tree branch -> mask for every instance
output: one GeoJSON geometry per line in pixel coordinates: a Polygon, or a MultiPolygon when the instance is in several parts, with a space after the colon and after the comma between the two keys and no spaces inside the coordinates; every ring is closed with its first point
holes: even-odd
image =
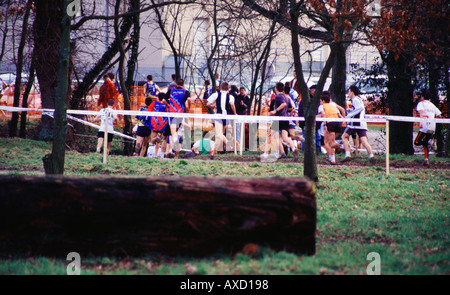
{"type": "Polygon", "coordinates": [[[125,13],[112,16],[95,15],[87,16],[82,17],[77,23],[71,26],[71,30],[75,30],[79,29],[82,25],[88,21],[93,20],[113,20],[131,16],[138,14],[157,8],[173,4],[190,4],[195,3],[195,0],[190,0],[188,1],[172,1],[164,2],[156,4],[153,4],[143,8],[135,11],[129,11],[125,13]]]}

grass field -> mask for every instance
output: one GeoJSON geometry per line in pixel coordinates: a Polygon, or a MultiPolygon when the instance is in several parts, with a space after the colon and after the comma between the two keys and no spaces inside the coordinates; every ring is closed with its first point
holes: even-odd
{"type": "MultiPolygon", "coordinates": [[[[356,164],[367,162],[363,156],[350,166],[319,166],[320,181],[317,187],[317,217],[316,254],[312,256],[301,256],[283,251],[277,252],[263,246],[253,255],[220,253],[200,259],[189,257],[171,257],[157,253],[144,257],[129,257],[125,255],[95,257],[87,255],[82,257],[82,274],[242,274],[365,274],[370,261],[366,258],[371,251],[380,254],[381,274],[450,274],[449,257],[450,224],[449,220],[450,208],[449,199],[450,193],[449,159],[432,157],[430,162],[441,169],[425,168],[419,165],[421,158],[410,156],[393,156],[392,160],[409,164],[407,169],[394,168],[387,177],[383,167],[384,157],[377,155],[377,166],[371,167],[356,164]]],[[[116,156],[109,157],[106,165],[102,164],[102,156],[98,154],[67,151],[66,156],[65,176],[115,176],[132,177],[184,175],[244,177],[302,176],[303,164],[293,162],[290,158],[285,162],[269,164],[251,160],[255,155],[247,156],[247,161],[238,162],[226,155],[220,155],[216,161],[203,160],[165,160],[116,156]]],[[[0,138],[0,173],[43,176],[42,157],[51,151],[51,145],[27,139],[0,138]]],[[[66,274],[67,257],[24,257],[12,254],[0,259],[0,274],[66,274]]]]}

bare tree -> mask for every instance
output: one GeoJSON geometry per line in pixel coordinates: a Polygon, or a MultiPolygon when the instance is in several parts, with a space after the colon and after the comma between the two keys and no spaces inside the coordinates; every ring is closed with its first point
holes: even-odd
{"type": "Polygon", "coordinates": [[[292,48],[294,59],[294,66],[299,84],[299,88],[302,98],[305,111],[305,151],[304,174],[313,180],[318,182],[318,173],[316,161],[315,144],[315,118],[319,104],[319,100],[323,87],[331,69],[335,62],[339,48],[345,44],[351,43],[353,33],[360,24],[365,21],[366,14],[364,6],[348,1],[341,0],[343,5],[345,2],[345,10],[340,11],[336,4],[338,1],[295,1],[295,0],[275,2],[263,3],[253,0],[243,0],[243,3],[267,18],[274,19],[281,25],[289,29],[291,33],[292,48]],[[300,36],[304,38],[309,38],[323,43],[329,46],[330,53],[324,67],[323,67],[314,97],[310,98],[308,89],[302,69],[302,63],[300,57],[300,44],[298,39],[300,36]],[[306,27],[300,25],[300,19],[306,17],[309,21],[310,26],[306,27]],[[285,11],[289,11],[289,15],[286,15],[285,11]],[[281,9],[277,4],[282,4],[281,9]]]}
{"type": "MultiPolygon", "coordinates": [[[[24,59],[24,51],[25,45],[27,41],[28,31],[28,23],[32,2],[32,0],[28,0],[26,5],[23,19],[21,36],[19,45],[18,50],[16,68],[16,77],[14,91],[14,96],[13,107],[19,107],[21,91],[22,79],[22,75],[24,59]]],[[[18,112],[13,112],[11,121],[10,126],[10,130],[9,134],[11,138],[17,136],[17,127],[19,116],[18,112]]]]}
{"type": "Polygon", "coordinates": [[[43,157],[44,166],[46,174],[64,174],[65,143],[67,132],[67,113],[68,89],[70,85],[69,80],[70,40],[70,22],[71,20],[68,14],[68,6],[71,0],[65,0],[63,5],[61,27],[61,33],[58,60],[58,66],[57,85],[55,91],[54,133],[52,149],[52,153],[43,157]]]}

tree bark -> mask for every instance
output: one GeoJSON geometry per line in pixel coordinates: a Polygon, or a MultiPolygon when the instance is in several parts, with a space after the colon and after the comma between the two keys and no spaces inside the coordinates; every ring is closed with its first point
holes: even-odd
{"type": "MultiPolygon", "coordinates": [[[[29,79],[27,83],[26,88],[23,95],[22,106],[24,108],[28,108],[28,98],[34,83],[35,77],[35,69],[34,62],[35,64],[34,52],[32,55],[32,59],[30,67],[29,75],[29,79]]],[[[26,132],[27,112],[22,110],[21,115],[21,121],[19,135],[22,138],[26,138],[26,132]]]]}
{"type": "Polygon", "coordinates": [[[346,53],[348,46],[342,43],[340,43],[337,47],[336,57],[335,62],[333,66],[332,73],[332,82],[330,86],[330,92],[332,96],[334,102],[346,109],[346,91],[345,87],[346,83],[346,74],[347,70],[346,63],[346,53]]]}
{"type": "MultiPolygon", "coordinates": [[[[131,110],[131,93],[134,82],[134,77],[136,69],[136,65],[138,60],[139,49],[140,29],[140,14],[134,14],[132,18],[133,18],[133,31],[131,35],[131,55],[127,65],[128,67],[127,78],[125,82],[125,88],[127,92],[127,96],[124,95],[124,110],[131,110]]],[[[132,136],[132,121],[131,116],[124,116],[125,124],[123,129],[123,133],[127,135],[132,136]]],[[[133,143],[129,141],[125,141],[124,146],[124,155],[132,155],[133,151],[133,143]]],[[[133,10],[138,11],[140,8],[140,0],[131,0],[130,3],[133,10]]]]}
{"type": "MultiPolygon", "coordinates": [[[[55,109],[55,89],[57,85],[58,59],[58,53],[61,34],[61,27],[62,11],[63,7],[62,2],[57,2],[57,4],[53,1],[47,0],[35,1],[36,9],[36,16],[34,26],[34,50],[36,61],[35,65],[36,69],[36,76],[39,82],[42,105],[42,109],[55,109]]],[[[50,116],[43,115],[41,119],[37,136],[37,140],[51,140],[53,137],[53,120],[50,116]]]]}
{"type": "MultiPolygon", "coordinates": [[[[410,59],[404,55],[400,55],[396,58],[394,52],[389,52],[385,58],[388,75],[388,98],[389,114],[396,116],[407,116],[412,117],[413,113],[413,90],[411,80],[412,74],[410,64],[410,59]]],[[[390,153],[395,154],[405,154],[410,155],[414,154],[413,143],[413,123],[407,122],[400,122],[390,121],[390,153]]]]}
{"type": "MultiPolygon", "coordinates": [[[[13,107],[19,107],[20,101],[21,89],[22,81],[21,83],[22,77],[23,66],[24,58],[24,50],[28,34],[28,21],[30,13],[31,1],[32,0],[28,0],[26,7],[22,25],[22,30],[20,42],[18,50],[17,58],[16,71],[16,77],[14,90],[14,94],[13,107]]],[[[13,112],[11,121],[10,126],[10,131],[9,133],[10,137],[17,137],[17,128],[19,117],[18,112],[13,112]]]]}
{"type": "Polygon", "coordinates": [[[72,178],[56,176],[40,177],[11,175],[0,178],[0,253],[7,255],[13,253],[26,253],[30,255],[66,255],[73,250],[83,256],[90,254],[98,255],[111,254],[144,255],[154,251],[172,255],[187,255],[202,256],[220,252],[233,253],[241,250],[246,243],[254,243],[276,249],[308,254],[315,254],[316,205],[314,184],[305,178],[239,178],[223,178],[191,177],[149,178],[72,178]]]}
{"type": "MultiPolygon", "coordinates": [[[[439,108],[440,104],[438,92],[439,77],[441,68],[440,62],[433,57],[435,56],[429,56],[428,60],[428,71],[429,89],[431,98],[430,100],[435,106],[439,108]]],[[[436,152],[437,156],[440,157],[444,155],[444,148],[443,131],[442,124],[436,124],[436,128],[434,136],[435,136],[437,149],[436,152]]]]}
{"type": "Polygon", "coordinates": [[[61,35],[59,48],[57,86],[55,91],[54,133],[53,138],[52,153],[43,158],[45,173],[48,174],[64,174],[65,149],[67,130],[68,129],[67,120],[67,108],[69,81],[70,40],[70,18],[66,12],[69,0],[65,0],[64,3],[63,15],[61,23],[61,35]]]}
{"type": "Polygon", "coordinates": [[[304,78],[300,56],[299,31],[298,33],[299,24],[298,26],[299,15],[295,6],[295,1],[292,0],[290,13],[291,17],[291,44],[293,52],[294,62],[294,66],[297,76],[297,82],[299,86],[302,99],[301,103],[303,104],[304,110],[305,125],[304,132],[305,143],[304,160],[304,176],[308,177],[315,182],[319,182],[317,163],[315,142],[316,138],[316,117],[319,104],[320,98],[325,81],[335,61],[336,53],[336,49],[339,43],[333,41],[330,46],[330,54],[320,76],[316,91],[313,98],[311,97],[306,83],[304,78]]]}

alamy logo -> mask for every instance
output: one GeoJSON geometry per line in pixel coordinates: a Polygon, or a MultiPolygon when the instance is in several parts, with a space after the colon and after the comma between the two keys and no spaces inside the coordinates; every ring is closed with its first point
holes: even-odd
{"type": "Polygon", "coordinates": [[[366,271],[368,275],[380,275],[381,273],[381,263],[380,254],[376,252],[372,252],[367,255],[367,260],[370,261],[371,261],[367,267],[366,271]]]}
{"type": "Polygon", "coordinates": [[[75,0],[67,5],[67,11],[66,11],[68,16],[72,17],[76,15],[80,9],[80,0],[75,0]]]}
{"type": "Polygon", "coordinates": [[[66,271],[67,275],[80,275],[81,271],[81,258],[79,253],[75,252],[70,252],[67,256],[66,260],[69,261],[73,261],[67,265],[66,271]]]}

